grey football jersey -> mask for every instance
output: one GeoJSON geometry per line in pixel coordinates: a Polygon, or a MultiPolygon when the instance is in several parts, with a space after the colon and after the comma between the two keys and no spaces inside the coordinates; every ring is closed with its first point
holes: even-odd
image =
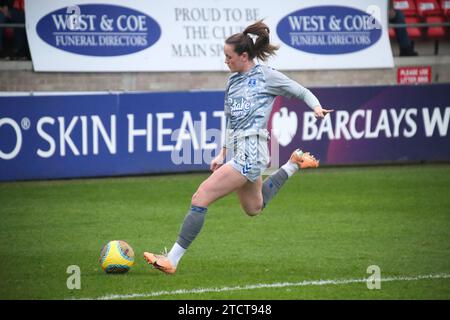
{"type": "Polygon", "coordinates": [[[268,119],[272,110],[275,97],[282,96],[301,99],[312,109],[320,104],[318,100],[311,91],[289,78],[282,73],[270,67],[263,65],[256,65],[252,69],[245,73],[236,73],[230,76],[227,87],[226,86],[224,109],[227,122],[227,131],[225,135],[225,140],[224,147],[231,148],[230,143],[238,136],[248,136],[258,134],[268,137],[267,126],[268,119]]]}

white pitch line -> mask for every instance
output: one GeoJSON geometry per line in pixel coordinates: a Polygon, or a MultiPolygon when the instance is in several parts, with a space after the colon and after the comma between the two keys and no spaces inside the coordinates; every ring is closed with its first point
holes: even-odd
{"type": "MultiPolygon", "coordinates": [[[[307,280],[299,282],[288,282],[265,284],[253,284],[241,286],[210,288],[181,289],[170,291],[158,291],[154,292],[119,295],[121,294],[108,295],[95,298],[82,298],[79,300],[104,300],[125,299],[157,297],[167,295],[194,294],[198,294],[212,292],[220,292],[235,291],[252,290],[266,288],[276,288],[295,287],[312,286],[335,285],[342,285],[356,283],[366,283],[369,279],[353,279],[331,280],[307,280]]],[[[430,275],[407,276],[385,277],[380,279],[381,282],[402,281],[416,281],[430,279],[443,279],[450,278],[450,274],[428,274],[430,275]]]]}

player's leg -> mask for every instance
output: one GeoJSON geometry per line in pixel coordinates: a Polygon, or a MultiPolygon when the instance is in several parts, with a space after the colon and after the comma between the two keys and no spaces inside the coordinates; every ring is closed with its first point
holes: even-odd
{"type": "Polygon", "coordinates": [[[244,185],[247,181],[247,179],[229,164],[225,164],[211,174],[197,189],[192,198],[192,206],[206,207],[213,202],[227,195],[244,185]]]}
{"type": "Polygon", "coordinates": [[[243,186],[236,190],[239,199],[242,207],[249,216],[254,216],[260,213],[262,210],[277,193],[288,179],[301,168],[317,167],[319,163],[315,158],[308,153],[304,153],[300,150],[295,150],[288,161],[279,169],[262,182],[262,178],[259,176],[254,182],[248,181],[243,186]]]}
{"type": "Polygon", "coordinates": [[[269,202],[277,193],[288,179],[300,169],[315,168],[319,166],[319,161],[307,152],[305,153],[299,149],[296,149],[291,155],[290,159],[279,169],[271,175],[263,182],[262,187],[262,192],[263,202],[262,207],[265,208],[269,202]]]}
{"type": "Polygon", "coordinates": [[[255,182],[247,181],[243,186],[236,190],[237,195],[241,205],[246,214],[250,216],[254,216],[258,215],[261,211],[263,207],[262,184],[263,184],[261,176],[255,182]]]}
{"type": "MultiPolygon", "coordinates": [[[[202,183],[192,197],[191,207],[185,218],[180,231],[179,236],[176,242],[180,247],[186,250],[202,229],[207,211],[208,206],[215,201],[225,196],[239,188],[246,183],[247,180],[237,171],[228,164],[225,164],[218,169],[202,183]]],[[[172,256],[172,253],[182,252],[180,248],[177,252],[170,250],[168,257],[170,258],[174,257],[174,263],[177,264],[182,254],[176,254],[172,256]]]]}
{"type": "Polygon", "coordinates": [[[179,261],[201,230],[204,223],[208,205],[220,198],[236,190],[246,183],[247,179],[227,163],[215,171],[201,184],[193,196],[190,209],[185,218],[181,227],[179,235],[177,240],[168,254],[167,257],[146,252],[144,254],[145,259],[156,268],[166,273],[171,274],[175,272],[179,261]]]}
{"type": "Polygon", "coordinates": [[[298,171],[298,167],[295,163],[289,162],[283,166],[270,176],[266,178],[263,183],[261,176],[254,182],[249,181],[236,191],[237,194],[242,207],[246,214],[250,216],[257,216],[267,204],[277,193],[292,174],[298,171]]]}
{"type": "MultiPolygon", "coordinates": [[[[308,153],[304,153],[300,150],[295,150],[288,161],[279,169],[262,182],[261,174],[268,163],[268,151],[266,141],[257,140],[257,143],[250,138],[248,144],[251,148],[248,154],[257,154],[253,165],[247,170],[245,170],[245,175],[249,181],[236,191],[242,207],[247,214],[251,216],[258,215],[268,203],[277,193],[288,179],[291,176],[299,170],[299,168],[318,167],[318,161],[308,153]],[[257,148],[253,147],[257,144],[257,148]]],[[[244,172],[244,166],[235,164],[237,170],[244,172]]]]}

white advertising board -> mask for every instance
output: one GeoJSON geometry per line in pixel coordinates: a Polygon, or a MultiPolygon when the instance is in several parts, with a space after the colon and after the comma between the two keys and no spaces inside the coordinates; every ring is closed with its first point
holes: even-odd
{"type": "Polygon", "coordinates": [[[25,0],[26,28],[35,71],[103,72],[116,71],[215,71],[228,70],[224,63],[223,43],[228,36],[240,32],[247,26],[262,18],[270,28],[271,42],[280,46],[276,56],[268,60],[270,65],[281,70],[393,68],[393,59],[388,35],[386,0],[349,0],[344,2],[336,0],[272,1],[249,0],[244,2],[237,0],[181,0],[149,1],[113,0],[106,1],[78,0],[25,0]]]}

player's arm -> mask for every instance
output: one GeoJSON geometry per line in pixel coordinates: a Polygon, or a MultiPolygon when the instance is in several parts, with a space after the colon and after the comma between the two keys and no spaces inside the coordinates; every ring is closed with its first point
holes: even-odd
{"type": "Polygon", "coordinates": [[[314,112],[316,118],[322,119],[323,118],[329,113],[333,112],[335,110],[333,109],[324,109],[315,95],[308,89],[304,87],[292,80],[290,81],[294,82],[290,85],[292,85],[292,92],[299,92],[299,94],[295,96],[299,99],[303,100],[314,112]]]}
{"type": "Polygon", "coordinates": [[[323,108],[319,105],[318,105],[314,107],[314,113],[316,118],[323,118],[329,113],[330,113],[334,111],[334,109],[325,109],[323,108]]]}
{"type": "Polygon", "coordinates": [[[316,118],[323,118],[329,113],[333,112],[333,109],[324,109],[315,95],[309,90],[280,72],[271,68],[267,68],[265,71],[267,86],[269,93],[282,96],[289,98],[296,98],[304,101],[314,112],[316,118]]]}

